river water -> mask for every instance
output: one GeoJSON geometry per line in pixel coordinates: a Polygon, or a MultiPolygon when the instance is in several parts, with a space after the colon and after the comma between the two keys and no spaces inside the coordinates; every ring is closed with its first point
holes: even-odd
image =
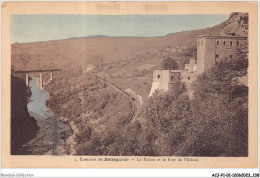
{"type": "Polygon", "coordinates": [[[69,133],[69,126],[65,123],[59,119],[55,118],[53,113],[49,111],[45,104],[48,99],[47,93],[39,89],[39,88],[36,84],[37,79],[39,78],[33,77],[29,82],[30,89],[32,94],[29,102],[27,105],[28,111],[31,116],[34,117],[37,122],[37,124],[40,128],[37,133],[35,138],[25,145],[24,146],[34,155],[50,155],[54,154],[53,150],[55,149],[56,154],[60,155],[63,154],[62,147],[64,143],[65,136],[69,133]],[[55,121],[57,125],[55,128],[55,121]]]}

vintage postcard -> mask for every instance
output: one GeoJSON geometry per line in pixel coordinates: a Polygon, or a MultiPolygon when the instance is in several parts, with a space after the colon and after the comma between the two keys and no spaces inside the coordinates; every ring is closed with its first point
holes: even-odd
{"type": "Polygon", "coordinates": [[[2,3],[2,121],[2,166],[6,168],[254,168],[258,167],[258,104],[257,100],[258,92],[258,50],[258,21],[257,2],[244,2],[239,2],[6,2],[2,3]]]}

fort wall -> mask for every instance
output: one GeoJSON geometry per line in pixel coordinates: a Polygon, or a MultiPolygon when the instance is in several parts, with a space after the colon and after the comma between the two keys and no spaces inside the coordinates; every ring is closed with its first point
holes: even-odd
{"type": "Polygon", "coordinates": [[[149,96],[150,96],[157,90],[169,91],[168,90],[169,74],[168,70],[155,70],[153,73],[153,79],[152,88],[151,88],[149,96]]]}
{"type": "MultiPolygon", "coordinates": [[[[191,57],[189,64],[185,64],[185,69],[181,70],[158,70],[154,71],[153,76],[153,81],[152,88],[149,95],[150,96],[157,90],[167,91],[171,89],[174,85],[174,81],[179,80],[183,81],[186,85],[187,89],[190,90],[192,82],[195,81],[197,76],[201,74],[206,70],[208,70],[222,60],[233,59],[231,58],[236,58],[238,53],[240,49],[247,45],[247,37],[235,36],[223,36],[205,35],[201,35],[203,36],[198,36],[197,41],[197,61],[191,57]]],[[[231,33],[231,35],[237,35],[232,33],[231,33]]]]}
{"type": "Polygon", "coordinates": [[[202,38],[203,39],[198,38],[197,41],[197,65],[196,70],[200,73],[202,73],[204,70],[205,57],[205,53],[206,45],[203,45],[205,44],[205,40],[202,38]],[[203,43],[203,44],[202,46],[201,43],[203,43]]]}
{"type": "Polygon", "coordinates": [[[150,97],[156,90],[160,90],[165,92],[166,91],[171,90],[171,89],[177,81],[179,81],[181,77],[181,70],[155,70],[153,73],[153,81],[149,96],[150,97]]]}
{"type": "Polygon", "coordinates": [[[236,58],[238,51],[241,47],[245,46],[247,42],[247,37],[233,36],[215,36],[210,35],[206,36],[199,36],[197,39],[197,74],[200,74],[209,69],[221,60],[233,58],[236,58]]]}

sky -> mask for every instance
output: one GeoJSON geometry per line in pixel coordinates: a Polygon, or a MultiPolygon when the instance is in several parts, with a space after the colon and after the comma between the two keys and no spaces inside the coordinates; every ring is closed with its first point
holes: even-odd
{"type": "Polygon", "coordinates": [[[119,37],[125,36],[132,37],[147,37],[164,36],[168,34],[173,33],[198,29],[210,27],[218,24],[228,19],[230,15],[226,14],[221,15],[12,15],[11,18],[10,35],[11,43],[17,43],[15,42],[23,43],[39,41],[45,41],[70,38],[75,37],[81,37],[99,35],[119,37]]]}

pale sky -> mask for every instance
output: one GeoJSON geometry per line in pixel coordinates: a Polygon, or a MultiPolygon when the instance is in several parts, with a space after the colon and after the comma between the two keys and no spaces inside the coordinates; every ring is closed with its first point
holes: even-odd
{"type": "Polygon", "coordinates": [[[87,36],[100,35],[120,37],[124,36],[141,37],[148,37],[163,36],[172,33],[210,27],[225,21],[230,17],[227,13],[222,15],[11,15],[11,31],[10,35],[11,43],[20,42],[24,43],[28,42],[43,41],[72,38],[70,37],[83,37],[87,36]]]}

